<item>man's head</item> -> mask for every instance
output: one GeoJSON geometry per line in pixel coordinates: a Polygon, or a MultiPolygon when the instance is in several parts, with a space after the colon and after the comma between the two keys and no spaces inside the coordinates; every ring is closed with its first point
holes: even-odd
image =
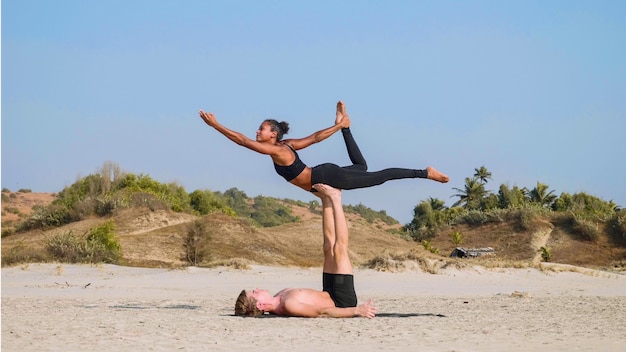
{"type": "Polygon", "coordinates": [[[250,293],[246,292],[246,290],[242,290],[238,297],[236,301],[235,308],[235,315],[240,316],[248,316],[257,317],[263,315],[264,311],[258,308],[258,302],[254,295],[254,290],[250,293]]]}

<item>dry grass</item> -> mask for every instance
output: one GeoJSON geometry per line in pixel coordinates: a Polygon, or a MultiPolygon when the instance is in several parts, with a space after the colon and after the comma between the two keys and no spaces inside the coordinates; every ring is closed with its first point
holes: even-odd
{"type": "Polygon", "coordinates": [[[362,267],[387,272],[398,272],[410,270],[419,270],[436,275],[440,270],[456,260],[452,259],[444,259],[434,255],[422,249],[413,249],[407,252],[395,253],[388,251],[376,256],[362,265],[362,267]]]}
{"type": "Polygon", "coordinates": [[[52,193],[15,192],[2,192],[3,196],[3,200],[1,205],[2,213],[2,222],[3,228],[7,223],[11,223],[20,219],[20,214],[29,215],[35,206],[49,204],[56,198],[56,194],[52,193]],[[7,209],[16,209],[18,212],[7,211],[7,209]],[[7,201],[3,201],[6,197],[7,201]]]}

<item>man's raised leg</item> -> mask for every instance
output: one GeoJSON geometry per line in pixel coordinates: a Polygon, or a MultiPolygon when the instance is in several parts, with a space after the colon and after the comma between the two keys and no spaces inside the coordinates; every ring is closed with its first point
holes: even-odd
{"type": "Polygon", "coordinates": [[[322,204],[322,214],[323,236],[323,247],[324,257],[323,272],[332,273],[336,271],[334,255],[335,235],[335,226],[333,214],[333,209],[331,201],[328,196],[317,191],[315,194],[321,198],[322,204]]]}
{"type": "Polygon", "coordinates": [[[348,227],[341,201],[341,190],[332,187],[324,184],[312,185],[320,194],[323,206],[324,248],[325,259],[324,268],[324,272],[335,274],[352,274],[353,270],[348,251],[349,239],[348,227]],[[332,216],[330,216],[330,210],[332,210],[332,216]]]}

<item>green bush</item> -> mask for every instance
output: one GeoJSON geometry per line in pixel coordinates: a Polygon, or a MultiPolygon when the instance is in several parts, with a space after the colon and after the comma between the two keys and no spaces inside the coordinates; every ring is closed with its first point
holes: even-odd
{"type": "Polygon", "coordinates": [[[549,262],[551,261],[551,257],[550,250],[547,248],[542,246],[538,251],[541,253],[542,260],[545,262],[549,262]]]}
{"type": "Polygon", "coordinates": [[[573,195],[566,193],[562,193],[555,201],[552,206],[553,210],[558,211],[567,211],[576,214],[583,214],[587,218],[594,218],[603,222],[608,220],[613,217],[617,206],[612,202],[607,202],[597,197],[589,195],[585,193],[577,193],[573,195]]]}
{"type": "Polygon", "coordinates": [[[115,263],[121,256],[121,246],[115,234],[115,223],[111,220],[101,225],[90,230],[86,238],[87,246],[90,250],[89,254],[92,258],[92,262],[100,262],[115,263]]]}
{"type": "Polygon", "coordinates": [[[421,242],[425,240],[431,239],[435,237],[437,233],[437,229],[426,227],[425,226],[418,228],[409,228],[405,227],[404,229],[406,234],[413,240],[417,242],[421,242]]]}
{"type": "Polygon", "coordinates": [[[45,248],[51,257],[61,262],[74,263],[116,263],[121,257],[121,247],[114,233],[115,227],[113,221],[109,221],[101,225],[90,230],[86,237],[79,237],[74,235],[71,231],[54,236],[46,242],[45,248]]]}
{"type": "Polygon", "coordinates": [[[69,208],[68,208],[63,204],[54,204],[54,203],[44,207],[38,206],[33,208],[34,211],[29,218],[24,221],[17,226],[17,231],[26,231],[36,229],[43,229],[53,227],[57,227],[66,224],[75,219],[72,215],[69,208]]]}
{"type": "Polygon", "coordinates": [[[514,218],[516,226],[519,230],[526,231],[534,230],[534,224],[538,218],[540,210],[539,209],[535,209],[531,207],[525,207],[512,210],[512,214],[514,218]]]}
{"type": "Polygon", "coordinates": [[[216,211],[220,211],[224,213],[232,216],[236,215],[234,211],[228,205],[226,201],[222,197],[218,197],[215,193],[208,190],[200,191],[202,190],[196,190],[189,195],[190,203],[191,208],[196,212],[201,215],[206,215],[216,211]]]}
{"type": "Polygon", "coordinates": [[[413,219],[410,224],[405,225],[406,230],[411,231],[417,231],[420,229],[427,229],[434,230],[438,228],[442,225],[441,216],[440,217],[441,212],[433,208],[433,202],[423,201],[413,208],[414,215],[413,219]]]}
{"type": "Polygon", "coordinates": [[[359,214],[363,218],[369,223],[372,223],[377,220],[381,220],[383,222],[388,225],[393,225],[398,223],[398,221],[392,217],[388,215],[385,210],[376,211],[362,204],[355,205],[357,206],[350,205],[344,206],[345,212],[359,214]]]}
{"type": "MultiPolygon", "coordinates": [[[[123,190],[128,194],[151,194],[154,198],[170,207],[174,211],[181,212],[189,208],[189,197],[184,188],[173,183],[167,184],[160,183],[147,175],[143,175],[126,174],[122,178],[113,191],[119,191],[123,190]]],[[[150,198],[151,203],[146,206],[161,206],[150,198]]],[[[146,201],[148,198],[144,198],[146,201]]]]}
{"type": "Polygon", "coordinates": [[[253,211],[250,216],[255,222],[264,227],[270,227],[298,221],[300,218],[291,214],[291,210],[273,198],[261,196],[254,197],[253,211]]]}
{"type": "Polygon", "coordinates": [[[20,209],[18,209],[14,207],[10,207],[8,206],[4,208],[7,213],[13,213],[11,214],[19,215],[21,214],[19,210],[20,209]]]}
{"type": "Polygon", "coordinates": [[[445,208],[441,200],[432,198],[421,202],[414,208],[414,216],[411,222],[403,226],[403,231],[407,234],[414,240],[420,242],[426,239],[429,239],[435,236],[437,232],[451,225],[461,222],[463,222],[459,220],[469,212],[465,209],[460,207],[445,208]]]}
{"type": "Polygon", "coordinates": [[[463,242],[463,236],[461,232],[460,231],[456,231],[450,234],[451,240],[455,246],[458,246],[462,244],[463,242]]]}
{"type": "Polygon", "coordinates": [[[609,233],[613,239],[617,244],[626,245],[626,209],[621,209],[620,211],[616,212],[612,218],[608,221],[607,225],[609,233]]]}
{"type": "MultiPolygon", "coordinates": [[[[105,163],[100,174],[89,175],[80,179],[70,186],[63,189],[51,205],[58,209],[65,208],[69,216],[60,219],[66,222],[60,224],[81,220],[92,215],[104,216],[113,214],[118,209],[134,206],[146,206],[152,210],[163,209],[171,209],[178,212],[190,210],[189,197],[184,188],[173,183],[167,184],[160,183],[145,175],[126,174],[120,171],[117,166],[110,163],[105,163]]],[[[49,224],[38,219],[34,219],[27,227],[49,224]]]]}
{"type": "Polygon", "coordinates": [[[425,250],[427,250],[434,254],[438,254],[439,252],[439,250],[437,248],[433,247],[431,241],[425,240],[424,239],[421,243],[425,250]]]}
{"type": "MultiPolygon", "coordinates": [[[[241,191],[236,188],[231,188],[226,191],[221,195],[228,206],[240,217],[249,218],[252,212],[252,208],[249,203],[249,199],[245,192],[241,191]]],[[[219,194],[216,195],[220,196],[219,194]]]]}
{"type": "Polygon", "coordinates": [[[489,218],[486,212],[479,210],[469,210],[467,213],[463,214],[461,218],[460,219],[462,222],[471,226],[479,226],[489,222],[489,218]]]}
{"type": "Polygon", "coordinates": [[[74,263],[84,262],[84,254],[86,251],[84,241],[77,237],[70,231],[55,236],[46,241],[45,248],[51,257],[61,262],[74,263]]]}

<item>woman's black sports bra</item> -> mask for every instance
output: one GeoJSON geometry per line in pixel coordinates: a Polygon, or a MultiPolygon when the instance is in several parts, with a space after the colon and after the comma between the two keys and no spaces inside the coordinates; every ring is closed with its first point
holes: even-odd
{"type": "Polygon", "coordinates": [[[292,147],[285,143],[294,153],[296,158],[292,164],[288,166],[282,166],[275,163],[274,164],[275,169],[277,173],[288,181],[290,181],[297,177],[307,166],[302,162],[297,153],[292,147]]]}

